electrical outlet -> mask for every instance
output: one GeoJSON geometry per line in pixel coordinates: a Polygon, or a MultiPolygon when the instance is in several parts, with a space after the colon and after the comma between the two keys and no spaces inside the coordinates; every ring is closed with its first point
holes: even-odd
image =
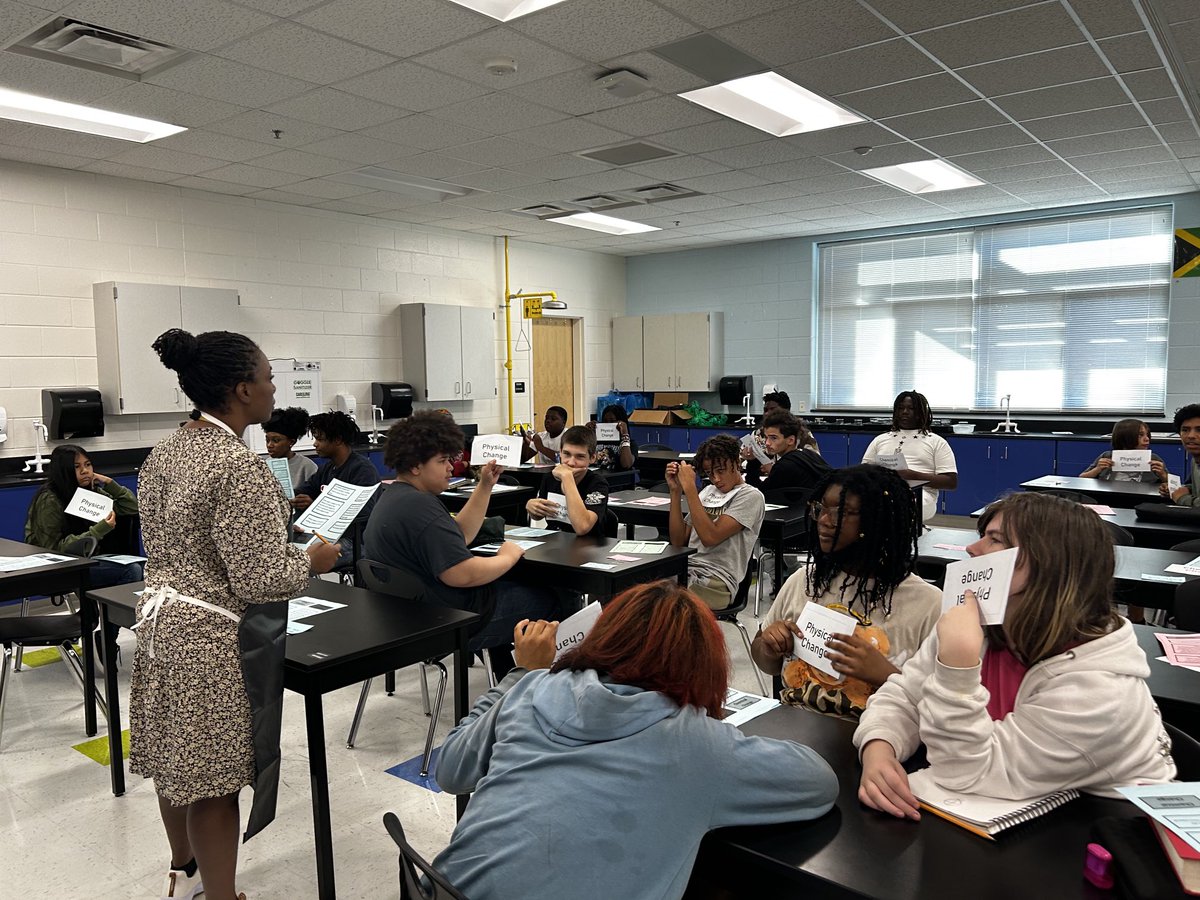
{"type": "Polygon", "coordinates": [[[797,401],[793,401],[794,405],[794,410],[798,413],[806,411],[806,403],[802,400],[797,401]]]}

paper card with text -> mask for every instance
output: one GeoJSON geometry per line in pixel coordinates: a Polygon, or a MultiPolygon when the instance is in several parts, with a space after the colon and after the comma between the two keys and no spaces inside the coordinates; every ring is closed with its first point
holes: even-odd
{"type": "Polygon", "coordinates": [[[596,438],[598,442],[616,442],[620,440],[619,426],[615,423],[597,423],[596,428],[596,438]]]}
{"type": "Polygon", "coordinates": [[[1172,474],[1168,474],[1168,488],[1169,492],[1173,493],[1180,488],[1182,484],[1180,476],[1172,474]]]}
{"type": "Polygon", "coordinates": [[[773,463],[773,458],[768,454],[765,447],[760,441],[757,432],[753,432],[743,436],[740,441],[742,447],[749,449],[757,461],[762,465],[773,463]]]}
{"type": "Polygon", "coordinates": [[[600,602],[592,602],[560,623],[556,633],[556,650],[555,659],[559,658],[563,653],[578,646],[591,630],[600,616],[602,608],[600,602]]]}
{"type": "Polygon", "coordinates": [[[489,434],[476,436],[471,445],[471,461],[473,465],[480,464],[493,460],[502,466],[518,466],[521,462],[522,438],[518,435],[489,434]]]}
{"type": "Polygon", "coordinates": [[[1151,450],[1111,450],[1113,472],[1120,472],[1133,473],[1150,471],[1151,450]]]}
{"type": "Polygon", "coordinates": [[[65,515],[74,516],[95,522],[105,520],[114,508],[114,498],[109,496],[81,488],[77,488],[71,500],[64,510],[65,515]]]}
{"type": "Polygon", "coordinates": [[[564,494],[552,492],[548,492],[546,500],[557,505],[557,511],[546,516],[546,520],[553,520],[563,522],[569,524],[569,517],[567,507],[567,500],[564,494]]]}
{"type": "Polygon", "coordinates": [[[291,477],[290,469],[287,459],[270,457],[266,461],[268,466],[280,485],[287,499],[293,499],[295,495],[291,477]]]}
{"type": "Polygon", "coordinates": [[[877,455],[874,461],[877,465],[894,470],[907,469],[908,467],[904,454],[898,451],[894,453],[881,453],[877,455]]]}
{"type": "Polygon", "coordinates": [[[846,635],[853,634],[858,623],[854,617],[824,607],[816,603],[808,602],[796,620],[801,634],[793,636],[793,655],[841,681],[842,675],[833,668],[832,661],[827,657],[828,649],[826,643],[830,637],[839,634],[846,635]]]}
{"type": "Polygon", "coordinates": [[[942,613],[964,602],[967,589],[974,591],[986,625],[1003,624],[1011,582],[1019,548],[1009,549],[952,563],[946,566],[942,603],[942,613]]]}

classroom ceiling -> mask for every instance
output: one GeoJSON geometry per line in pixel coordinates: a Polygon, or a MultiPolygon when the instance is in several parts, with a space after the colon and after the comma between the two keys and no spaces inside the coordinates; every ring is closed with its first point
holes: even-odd
{"type": "Polygon", "coordinates": [[[0,157],[221,193],[562,246],[631,255],[1197,190],[1200,175],[1200,0],[571,0],[504,24],[445,0],[160,0],[0,0],[0,48],[59,15],[185,49],[187,59],[138,82],[10,52],[0,52],[0,86],[186,125],[189,131],[143,145],[0,120],[0,157]],[[864,123],[777,139],[675,96],[711,82],[652,51],[698,33],[715,37],[769,68],[868,117],[864,123]],[[611,214],[664,229],[622,237],[563,227],[514,210],[545,203],[580,210],[579,200],[603,194],[625,202],[636,189],[666,182],[696,195],[620,208],[611,214]],[[942,156],[986,182],[984,186],[917,196],[880,184],[858,170],[942,156]],[[455,183],[472,193],[436,202],[335,180],[365,166],[455,183]],[[666,159],[617,167],[578,154],[637,140],[674,153],[666,159]],[[648,79],[647,91],[623,100],[593,83],[599,75],[624,67],[648,79]],[[494,76],[484,65],[497,57],[516,60],[516,73],[494,76]]]}

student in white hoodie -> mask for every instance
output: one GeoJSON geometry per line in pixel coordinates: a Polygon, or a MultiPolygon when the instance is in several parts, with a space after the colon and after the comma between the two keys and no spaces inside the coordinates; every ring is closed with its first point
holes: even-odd
{"type": "Polygon", "coordinates": [[[918,805],[901,764],[924,742],[934,778],[948,790],[1022,800],[1069,788],[1114,797],[1117,785],[1170,782],[1176,773],[1168,737],[1146,683],[1150,671],[1131,624],[1116,614],[1110,597],[1115,555],[1104,524],[1094,513],[1074,503],[1037,493],[1011,495],[989,507],[979,522],[980,540],[967,549],[972,556],[1020,547],[1003,625],[983,627],[972,591],[967,602],[946,612],[917,655],[870,698],[854,737],[863,765],[859,798],[866,805],[898,817],[919,818],[918,805]]]}

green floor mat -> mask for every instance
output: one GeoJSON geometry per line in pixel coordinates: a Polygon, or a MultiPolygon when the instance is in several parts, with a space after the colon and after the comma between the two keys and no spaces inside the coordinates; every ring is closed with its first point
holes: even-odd
{"type": "MultiPolygon", "coordinates": [[[[107,734],[73,746],[74,749],[96,762],[107,767],[110,763],[109,740],[107,734]]],[[[122,759],[127,759],[129,755],[130,743],[130,734],[128,728],[122,732],[122,759]]]]}
{"type": "Polygon", "coordinates": [[[57,648],[53,647],[31,650],[26,650],[23,655],[22,663],[23,667],[35,668],[61,661],[61,656],[57,648]]]}

